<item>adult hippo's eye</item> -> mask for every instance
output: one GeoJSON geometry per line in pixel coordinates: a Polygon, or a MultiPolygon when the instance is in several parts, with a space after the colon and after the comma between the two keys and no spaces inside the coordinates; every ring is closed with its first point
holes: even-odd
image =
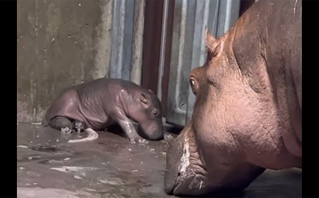
{"type": "Polygon", "coordinates": [[[198,87],[198,84],[195,78],[191,76],[189,80],[190,85],[194,94],[196,95],[198,87]]]}
{"type": "Polygon", "coordinates": [[[195,84],[195,83],[194,79],[190,79],[189,81],[191,86],[193,87],[195,84]]]}

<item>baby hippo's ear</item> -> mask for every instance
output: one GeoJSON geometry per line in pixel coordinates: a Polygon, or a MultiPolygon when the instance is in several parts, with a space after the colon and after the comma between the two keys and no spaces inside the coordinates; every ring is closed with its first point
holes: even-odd
{"type": "Polygon", "coordinates": [[[144,104],[148,104],[148,99],[144,93],[140,93],[139,100],[144,104]]]}

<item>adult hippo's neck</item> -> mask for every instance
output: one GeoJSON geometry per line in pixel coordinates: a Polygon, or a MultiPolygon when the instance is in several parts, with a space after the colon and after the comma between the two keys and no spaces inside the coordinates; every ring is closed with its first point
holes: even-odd
{"type": "Polygon", "coordinates": [[[232,42],[232,49],[234,58],[242,74],[247,80],[251,88],[258,96],[260,101],[267,103],[273,103],[278,123],[278,128],[275,132],[281,136],[278,147],[282,151],[275,157],[288,156],[276,164],[285,164],[284,159],[289,164],[294,164],[298,167],[301,167],[302,148],[302,119],[301,117],[302,107],[301,103],[302,99],[301,95],[302,91],[301,34],[301,1],[277,1],[263,1],[256,3],[255,8],[241,17],[236,24],[236,28],[228,33],[234,35],[228,37],[232,42]],[[273,100],[269,102],[269,99],[273,100]]]}

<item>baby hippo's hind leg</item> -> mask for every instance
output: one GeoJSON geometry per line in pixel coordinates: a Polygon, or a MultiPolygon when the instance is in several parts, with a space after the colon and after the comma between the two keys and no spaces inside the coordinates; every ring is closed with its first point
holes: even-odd
{"type": "Polygon", "coordinates": [[[62,132],[69,132],[67,133],[71,132],[73,127],[72,128],[72,123],[68,118],[61,116],[57,116],[50,120],[49,126],[56,129],[61,131],[62,132]]]}

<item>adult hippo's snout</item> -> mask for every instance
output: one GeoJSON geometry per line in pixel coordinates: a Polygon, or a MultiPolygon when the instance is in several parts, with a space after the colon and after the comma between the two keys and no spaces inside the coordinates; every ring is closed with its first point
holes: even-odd
{"type": "Polygon", "coordinates": [[[206,176],[207,172],[203,167],[202,161],[200,159],[198,154],[196,145],[192,136],[193,135],[191,127],[191,123],[188,123],[179,136],[171,141],[169,144],[169,149],[170,153],[168,153],[166,163],[166,167],[164,179],[165,181],[165,191],[167,194],[182,195],[186,195],[188,191],[192,191],[192,195],[199,195],[208,190],[206,183],[206,176]]]}
{"type": "MultiPolygon", "coordinates": [[[[201,195],[214,192],[236,192],[240,191],[249,185],[250,182],[262,173],[266,169],[255,166],[248,163],[243,164],[239,163],[231,167],[228,161],[224,160],[222,166],[217,166],[213,165],[209,167],[205,167],[208,165],[203,160],[201,150],[196,140],[196,135],[193,129],[193,124],[190,120],[185,127],[177,137],[170,142],[166,162],[166,167],[164,179],[165,185],[165,193],[179,196],[188,195],[201,195]],[[213,174],[209,174],[209,172],[213,172],[213,174]]],[[[210,162],[215,161],[219,163],[220,159],[213,157],[209,158],[210,162]]]]}

